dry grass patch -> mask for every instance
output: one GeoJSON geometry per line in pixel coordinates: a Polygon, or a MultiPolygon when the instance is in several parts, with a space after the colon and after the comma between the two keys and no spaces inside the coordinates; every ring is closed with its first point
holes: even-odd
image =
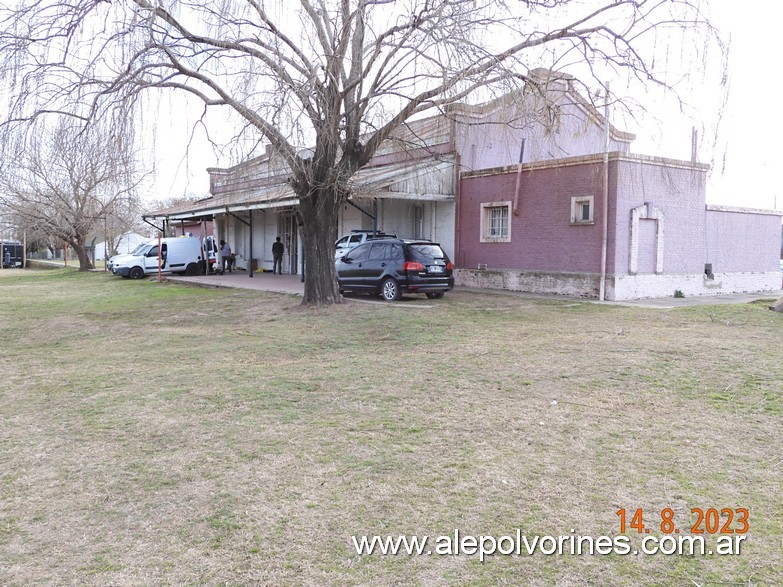
{"type": "Polygon", "coordinates": [[[228,585],[492,585],[775,584],[783,581],[778,563],[781,540],[781,382],[783,378],[783,322],[761,304],[657,310],[457,293],[416,312],[390,305],[348,304],[332,308],[302,308],[294,297],[232,290],[205,290],[57,271],[10,276],[0,280],[3,385],[0,395],[0,584],[228,585]],[[748,507],[752,526],[742,555],[734,557],[597,556],[469,557],[356,556],[349,537],[364,534],[502,534],[616,534],[619,507],[656,512],[671,506],[680,527],[689,527],[691,507],[748,507]]]}

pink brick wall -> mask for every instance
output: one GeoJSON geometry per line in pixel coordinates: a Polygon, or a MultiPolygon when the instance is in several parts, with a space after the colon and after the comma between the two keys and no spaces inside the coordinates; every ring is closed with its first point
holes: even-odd
{"type": "Polygon", "coordinates": [[[460,267],[476,268],[479,263],[497,269],[520,269],[534,271],[555,271],[598,272],[600,268],[600,250],[601,184],[600,165],[585,164],[523,171],[520,193],[518,216],[511,215],[511,243],[480,243],[480,215],[482,202],[513,201],[516,178],[516,172],[463,178],[458,209],[460,228],[459,247],[457,262],[460,267]],[[585,226],[570,226],[571,196],[594,196],[596,224],[585,226]]]}
{"type": "MultiPolygon", "coordinates": [[[[609,169],[609,223],[607,271],[608,275],[628,275],[630,267],[631,210],[648,203],[663,214],[663,275],[703,275],[706,263],[712,263],[714,273],[739,272],[765,273],[777,271],[781,215],[709,209],[705,206],[706,166],[645,157],[611,154],[609,169]]],[[[577,158],[526,169],[522,173],[518,216],[511,215],[511,243],[481,243],[481,203],[514,200],[516,168],[499,169],[492,172],[464,175],[461,181],[458,209],[459,225],[457,264],[460,268],[475,269],[480,263],[490,269],[537,272],[600,272],[602,173],[601,155],[588,158],[577,158]],[[573,226],[569,223],[572,196],[593,196],[595,225],[573,226]]],[[[657,233],[655,220],[641,220],[639,237],[638,273],[652,273],[655,269],[657,233]]]]}
{"type": "MultiPolygon", "coordinates": [[[[201,222],[194,222],[184,221],[184,233],[191,233],[198,238],[205,234],[209,236],[214,234],[212,221],[207,221],[203,224],[203,228],[201,222]]],[[[170,225],[174,228],[175,236],[182,236],[183,232],[182,228],[183,224],[179,221],[170,220],[170,225]]]]}

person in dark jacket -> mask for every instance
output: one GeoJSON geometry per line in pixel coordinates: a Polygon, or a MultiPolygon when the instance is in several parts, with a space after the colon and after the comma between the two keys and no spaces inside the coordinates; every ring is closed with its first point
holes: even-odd
{"type": "Polygon", "coordinates": [[[273,274],[277,273],[282,274],[282,259],[284,251],[284,246],[282,242],[280,237],[278,236],[272,246],[273,262],[273,274]]]}

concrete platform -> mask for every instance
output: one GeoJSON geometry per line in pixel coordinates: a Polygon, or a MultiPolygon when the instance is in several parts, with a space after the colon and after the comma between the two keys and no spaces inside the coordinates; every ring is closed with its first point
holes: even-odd
{"type": "Polygon", "coordinates": [[[504,290],[469,288],[455,288],[455,291],[517,296],[525,298],[554,300],[622,306],[667,309],[679,307],[749,303],[761,299],[780,299],[783,295],[783,290],[735,294],[729,294],[710,296],[689,296],[682,298],[667,297],[663,298],[652,298],[622,301],[606,301],[600,302],[596,299],[548,294],[537,294],[504,290]]]}
{"type": "MultiPolygon", "coordinates": [[[[480,289],[456,287],[449,295],[474,293],[504,295],[526,298],[594,303],[664,309],[688,306],[748,303],[760,299],[780,299],[783,295],[783,291],[720,295],[714,296],[691,296],[683,298],[669,297],[617,302],[613,301],[599,302],[593,299],[541,294],[534,294],[502,290],[480,289]]],[[[254,273],[252,279],[246,271],[236,270],[232,274],[185,277],[181,276],[169,276],[165,278],[169,281],[209,287],[239,288],[303,296],[304,286],[300,275],[277,275],[267,272],[254,273]]]]}
{"type": "Polygon", "coordinates": [[[235,270],[231,273],[220,275],[180,276],[166,276],[166,280],[171,282],[191,284],[206,287],[218,287],[247,289],[297,295],[302,296],[304,292],[304,285],[300,275],[280,275],[267,272],[255,272],[251,278],[248,272],[241,270],[235,270]]]}
{"type": "Polygon", "coordinates": [[[783,290],[774,291],[734,294],[729,294],[710,296],[688,296],[684,298],[676,298],[672,297],[635,300],[612,302],[602,302],[608,304],[654,308],[672,308],[688,306],[715,305],[749,303],[761,299],[780,299],[783,295],[783,290]]]}

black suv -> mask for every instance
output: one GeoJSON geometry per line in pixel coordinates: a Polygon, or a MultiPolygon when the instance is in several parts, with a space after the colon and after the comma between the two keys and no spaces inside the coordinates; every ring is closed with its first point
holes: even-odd
{"type": "Polygon", "coordinates": [[[351,292],[380,293],[385,300],[392,301],[398,300],[402,293],[425,293],[429,299],[442,298],[444,293],[453,288],[452,263],[439,244],[427,241],[412,241],[400,239],[384,238],[359,245],[340,258],[336,260],[336,271],[340,293],[351,292]]]}

